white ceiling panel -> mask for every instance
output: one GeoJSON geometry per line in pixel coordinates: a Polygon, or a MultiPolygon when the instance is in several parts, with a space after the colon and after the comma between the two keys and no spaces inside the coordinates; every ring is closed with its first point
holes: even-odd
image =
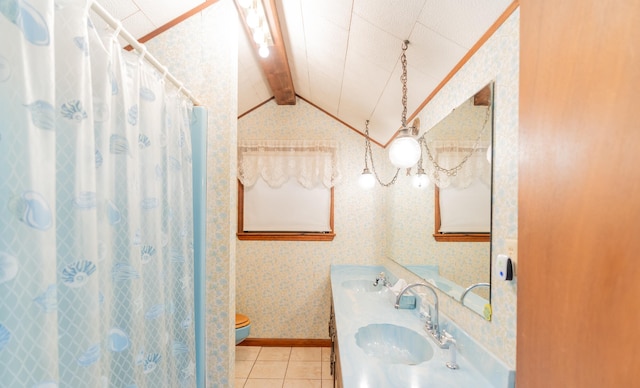
{"type": "Polygon", "coordinates": [[[449,0],[445,1],[437,0],[427,0],[425,6],[420,15],[418,21],[432,30],[466,48],[470,49],[489,28],[496,20],[499,15],[505,10],[512,0],[473,1],[463,0],[449,0]]]}
{"type": "Polygon", "coordinates": [[[383,30],[393,35],[400,40],[405,40],[410,35],[412,28],[416,21],[423,7],[425,0],[354,0],[354,14],[359,16],[383,30]]]}
{"type": "MultiPolygon", "coordinates": [[[[436,78],[426,75],[413,66],[410,61],[408,61],[407,76],[408,79],[407,84],[407,102],[408,112],[407,117],[417,110],[417,109],[442,80],[442,78],[436,78]]],[[[401,89],[401,82],[399,78],[393,80],[395,83],[397,88],[401,89]]]]}
{"type": "Polygon", "coordinates": [[[172,0],[134,0],[139,7],[152,22],[154,24],[159,27],[176,18],[205,2],[202,0],[182,0],[178,1],[172,0]]]}
{"type": "Polygon", "coordinates": [[[400,56],[401,52],[402,40],[395,37],[391,34],[377,27],[369,22],[358,16],[354,16],[352,20],[352,25],[349,36],[349,45],[348,49],[359,54],[366,60],[376,64],[389,72],[393,70],[400,56]]]}
{"type": "Polygon", "coordinates": [[[111,15],[116,19],[121,20],[141,10],[136,3],[132,0],[98,0],[98,3],[108,10],[111,15]]]}
{"type": "MultiPolygon", "coordinates": [[[[315,0],[301,0],[302,6],[306,14],[311,16],[314,18],[321,18],[327,20],[341,29],[348,30],[350,22],[352,9],[352,1],[336,0],[325,0],[321,1],[315,0]]],[[[291,0],[285,0],[286,4],[291,0]]]]}
{"type": "Polygon", "coordinates": [[[336,78],[331,75],[324,74],[324,73],[315,69],[313,65],[309,65],[309,72],[315,76],[309,78],[310,98],[311,102],[319,106],[332,115],[337,115],[337,110],[339,102],[341,83],[341,79],[336,81],[336,78]]]}
{"type": "Polygon", "coordinates": [[[349,111],[355,108],[361,117],[363,114],[367,116],[371,114],[390,78],[390,73],[381,68],[374,63],[366,60],[359,54],[355,52],[350,52],[346,62],[345,75],[342,87],[342,92],[340,102],[339,115],[349,115],[349,111]]]}
{"type": "MultiPolygon", "coordinates": [[[[364,121],[370,119],[371,138],[385,145],[399,128],[402,109],[399,59],[403,40],[410,39],[410,45],[407,51],[408,71],[408,117],[425,100],[510,4],[514,0],[275,0],[276,6],[296,94],[359,130],[364,131],[364,121]]],[[[139,38],[201,4],[205,0],[98,0],[112,15],[121,20],[128,31],[139,38]]],[[[238,114],[243,114],[273,96],[254,49],[241,26],[238,53],[238,114]]],[[[185,37],[183,44],[193,44],[190,37],[185,37]]],[[[260,0],[267,6],[270,1],[260,0]]],[[[101,28],[98,20],[95,27],[101,28]]]]}
{"type": "Polygon", "coordinates": [[[422,72],[434,78],[442,80],[468,51],[468,50],[419,23],[415,27],[410,39],[410,45],[406,52],[408,64],[414,66],[422,72]]]}
{"type": "Polygon", "coordinates": [[[306,42],[313,42],[313,44],[307,44],[306,47],[307,60],[320,70],[326,74],[332,75],[336,78],[342,78],[347,47],[348,39],[348,30],[344,30],[322,18],[315,18],[310,15],[310,11],[303,8],[303,14],[305,38],[306,42]]]}
{"type": "Polygon", "coordinates": [[[137,12],[125,18],[122,22],[124,28],[135,37],[139,38],[143,36],[157,28],[146,16],[143,12],[137,12]]]}
{"type": "Polygon", "coordinates": [[[302,11],[299,0],[278,0],[278,16],[280,21],[283,38],[289,59],[294,55],[292,54],[306,56],[306,44],[302,11]]]}
{"type": "Polygon", "coordinates": [[[289,62],[295,89],[296,94],[300,95],[306,99],[310,99],[309,76],[309,71],[306,58],[302,56],[297,56],[293,57],[289,56],[289,62]]]}

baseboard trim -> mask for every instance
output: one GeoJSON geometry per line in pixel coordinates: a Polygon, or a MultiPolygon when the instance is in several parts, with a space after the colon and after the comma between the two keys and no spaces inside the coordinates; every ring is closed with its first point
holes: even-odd
{"type": "Polygon", "coordinates": [[[282,338],[247,338],[237,346],[251,346],[274,347],[331,347],[331,339],[304,339],[282,338]]]}

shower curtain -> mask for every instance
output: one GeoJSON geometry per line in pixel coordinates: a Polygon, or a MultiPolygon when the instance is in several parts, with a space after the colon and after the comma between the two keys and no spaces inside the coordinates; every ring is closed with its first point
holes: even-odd
{"type": "Polygon", "coordinates": [[[86,0],[0,0],[0,387],[178,387],[195,385],[192,177],[191,173],[190,104],[165,87],[163,77],[137,54],[123,52],[114,36],[99,37],[86,0]]]}

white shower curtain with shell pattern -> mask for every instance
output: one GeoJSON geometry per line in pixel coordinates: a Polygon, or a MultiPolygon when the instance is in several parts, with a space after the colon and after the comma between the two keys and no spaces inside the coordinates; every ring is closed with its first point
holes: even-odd
{"type": "Polygon", "coordinates": [[[0,387],[169,387],[194,386],[195,360],[193,294],[193,232],[191,154],[189,123],[190,105],[165,86],[161,76],[135,54],[122,51],[115,37],[101,37],[91,21],[90,0],[0,0],[0,387]]]}

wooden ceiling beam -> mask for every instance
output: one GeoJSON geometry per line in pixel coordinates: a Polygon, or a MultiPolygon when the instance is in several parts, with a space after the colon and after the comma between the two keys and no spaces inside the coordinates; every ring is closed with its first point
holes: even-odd
{"type": "MultiPolygon", "coordinates": [[[[273,46],[269,47],[270,52],[268,58],[257,57],[275,100],[278,105],[295,105],[296,101],[296,96],[281,29],[276,7],[275,0],[255,0],[263,2],[262,3],[269,26],[273,42],[273,46]]],[[[234,0],[244,28],[255,50],[256,56],[259,47],[253,40],[251,31],[246,22],[245,11],[243,7],[238,3],[238,0],[234,0]]]]}

